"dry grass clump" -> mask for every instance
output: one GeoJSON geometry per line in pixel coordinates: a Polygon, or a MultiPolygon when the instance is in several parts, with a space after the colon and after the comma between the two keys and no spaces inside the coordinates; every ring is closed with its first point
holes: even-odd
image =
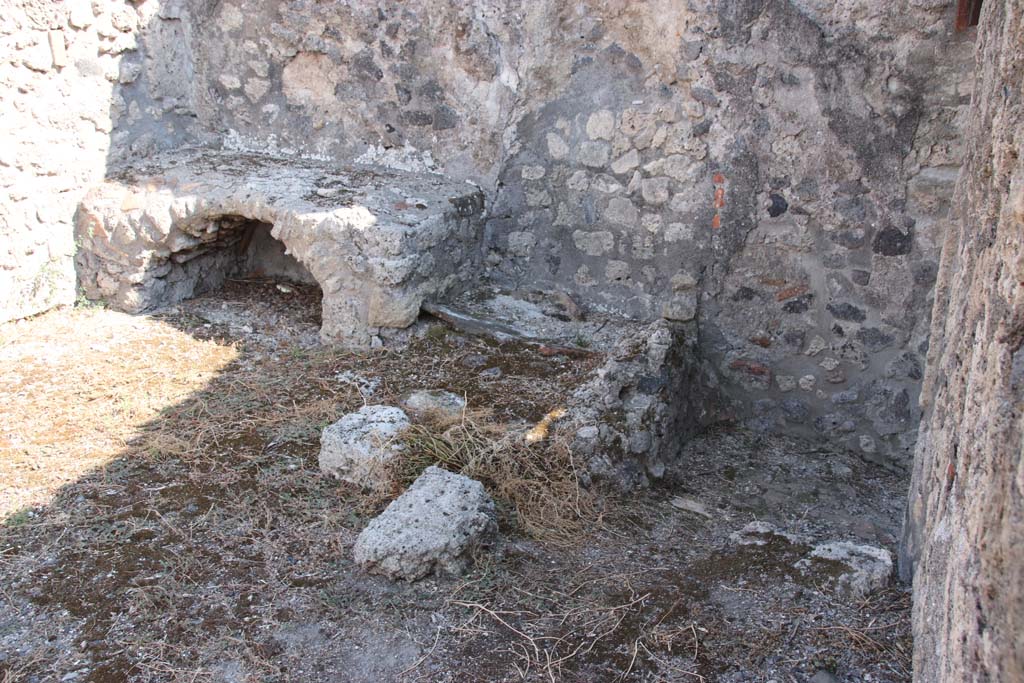
{"type": "MultiPolygon", "coordinates": [[[[495,654],[508,659],[521,680],[541,680],[556,683],[567,680],[580,680],[577,669],[593,657],[610,664],[613,658],[620,674],[614,679],[607,677],[599,680],[625,680],[640,657],[654,656],[644,644],[646,612],[650,611],[651,592],[639,592],[631,584],[632,575],[628,573],[613,573],[581,581],[551,591],[549,586],[530,586],[530,591],[510,584],[509,591],[516,594],[516,606],[489,605],[474,601],[452,599],[451,604],[470,611],[470,617],[454,629],[463,639],[494,630],[506,636],[504,643],[496,648],[495,654]]],[[[683,672],[702,681],[699,675],[683,672]]]]}
{"type": "Polygon", "coordinates": [[[581,485],[580,473],[566,436],[556,432],[546,441],[528,444],[522,431],[508,426],[486,421],[486,413],[465,414],[456,424],[433,422],[414,425],[401,436],[404,447],[402,452],[388,463],[387,469],[393,492],[404,490],[427,466],[436,465],[482,482],[489,492],[512,509],[518,528],[534,538],[565,544],[576,542],[587,528],[592,528],[601,517],[596,492],[581,485]]]}
{"type": "Polygon", "coordinates": [[[868,658],[882,662],[895,676],[910,678],[912,671],[911,597],[910,592],[901,588],[891,588],[875,592],[860,601],[847,622],[822,625],[813,628],[819,642],[834,651],[856,651],[868,658]]]}

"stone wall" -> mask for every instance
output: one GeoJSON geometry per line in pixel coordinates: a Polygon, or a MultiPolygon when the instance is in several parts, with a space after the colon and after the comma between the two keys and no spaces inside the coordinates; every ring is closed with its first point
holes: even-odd
{"type": "Polygon", "coordinates": [[[916,432],[918,393],[939,244],[960,153],[958,130],[969,95],[970,38],[952,35],[951,3],[816,2],[773,0],[626,3],[582,2],[556,12],[556,3],[530,11],[549,14],[540,34],[529,37],[512,136],[490,221],[491,276],[500,281],[566,289],[586,307],[620,312],[640,319],[699,320],[701,349],[716,366],[741,418],[756,427],[818,434],[871,456],[906,466],[916,432]]]}
{"type": "Polygon", "coordinates": [[[553,0],[275,2],[193,2],[197,115],[206,129],[232,147],[433,169],[480,183],[491,196],[488,276],[501,285],[565,289],[584,305],[649,321],[659,318],[700,322],[700,348],[716,366],[739,417],[754,427],[816,434],[897,466],[908,464],[919,417],[917,402],[938,251],[960,155],[959,129],[969,95],[970,36],[953,35],[952,3],[918,0],[888,5],[862,0],[653,1],[593,0],[569,5],[553,0]]]}
{"type": "Polygon", "coordinates": [[[26,316],[75,299],[72,226],[75,210],[88,184],[104,178],[110,158],[176,145],[194,120],[187,93],[188,33],[179,15],[154,1],[136,5],[122,0],[72,0],[64,3],[47,0],[1,0],[0,5],[0,169],[0,322],[26,316]]]}
{"type": "Polygon", "coordinates": [[[24,315],[71,296],[70,220],[82,186],[102,177],[107,163],[195,142],[245,150],[434,170],[479,184],[488,194],[488,277],[500,285],[565,290],[583,305],[639,319],[698,322],[700,349],[719,374],[737,417],[755,427],[816,434],[891,464],[906,465],[916,432],[918,395],[939,244],[960,154],[959,132],[969,94],[970,35],[952,35],[952,2],[911,0],[889,5],[866,0],[650,0],[590,0],[569,4],[552,0],[276,1],[237,0],[83,1],[56,5],[38,0],[19,0],[5,16],[4,78],[32,95],[5,98],[2,106],[12,110],[17,159],[0,159],[13,206],[3,230],[12,237],[0,274],[12,282],[0,319],[24,315]],[[57,67],[47,49],[54,34],[63,35],[67,64],[57,67]],[[76,107],[54,106],[65,95],[76,107]]]}
{"type": "Polygon", "coordinates": [[[337,159],[384,163],[410,170],[440,170],[457,179],[471,178],[492,186],[502,159],[504,126],[519,80],[507,57],[514,50],[509,40],[501,42],[493,32],[506,19],[504,2],[461,2],[430,0],[364,2],[349,0],[340,2],[227,0],[218,3],[193,1],[199,48],[195,53],[198,112],[205,126],[233,147],[258,151],[295,153],[337,159]]]}
{"type": "Polygon", "coordinates": [[[922,403],[925,408],[915,462],[901,568],[905,577],[914,570],[914,664],[916,680],[948,683],[1024,681],[1024,90],[1024,3],[1020,0],[985,0],[978,32],[976,89],[965,139],[966,159],[955,193],[954,222],[943,247],[922,403]]]}

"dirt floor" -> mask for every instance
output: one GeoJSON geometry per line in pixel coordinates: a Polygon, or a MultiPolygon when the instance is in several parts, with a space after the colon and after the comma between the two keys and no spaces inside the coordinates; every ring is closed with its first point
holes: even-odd
{"type": "Polygon", "coordinates": [[[805,562],[809,549],[819,541],[850,540],[893,550],[906,481],[855,459],[811,444],[721,428],[696,438],[660,487],[626,497],[602,493],[598,509],[572,538],[556,542],[528,536],[502,502],[501,539],[466,577],[397,584],[363,574],[352,562],[351,547],[362,526],[386,503],[321,475],[317,466],[320,429],[364,403],[390,403],[407,390],[443,388],[465,394],[470,405],[495,424],[531,423],[555,407],[593,370],[599,359],[538,354],[536,348],[469,337],[424,320],[403,349],[356,355],[317,346],[317,292],[267,283],[231,283],[225,289],[153,316],[132,317],[92,307],[57,311],[0,328],[0,681],[226,681],[814,681],[910,681],[909,589],[893,584],[856,600],[839,591],[841,568],[805,562]],[[752,520],[769,523],[787,532],[744,545],[734,535],[752,520]]]}

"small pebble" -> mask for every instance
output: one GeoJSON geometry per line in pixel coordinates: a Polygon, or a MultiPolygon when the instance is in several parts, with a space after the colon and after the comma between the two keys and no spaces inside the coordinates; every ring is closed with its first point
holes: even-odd
{"type": "Polygon", "coordinates": [[[460,364],[468,368],[476,368],[481,367],[487,364],[488,359],[485,355],[473,353],[465,356],[461,359],[460,364]]]}

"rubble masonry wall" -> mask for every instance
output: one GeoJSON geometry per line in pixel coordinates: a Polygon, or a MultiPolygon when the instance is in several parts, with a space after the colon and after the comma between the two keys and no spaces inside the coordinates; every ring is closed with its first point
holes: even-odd
{"type": "Polygon", "coordinates": [[[4,79],[31,96],[6,97],[2,107],[18,111],[0,168],[12,198],[3,229],[11,246],[3,256],[0,319],[28,314],[72,297],[70,225],[82,185],[103,176],[105,163],[191,143],[437,171],[480,184],[488,196],[486,277],[499,284],[565,290],[582,305],[648,321],[697,321],[699,345],[737,419],[755,428],[813,434],[895,466],[908,466],[919,420],[918,399],[938,255],[962,148],[960,137],[968,101],[973,33],[953,34],[953,2],[911,0],[888,5],[862,0],[738,0],[734,2],[589,0],[568,5],[554,0],[411,0],[407,2],[199,0],[46,3],[20,0],[4,18],[4,79]],[[50,40],[65,45],[64,67],[55,65],[50,40]]]}

